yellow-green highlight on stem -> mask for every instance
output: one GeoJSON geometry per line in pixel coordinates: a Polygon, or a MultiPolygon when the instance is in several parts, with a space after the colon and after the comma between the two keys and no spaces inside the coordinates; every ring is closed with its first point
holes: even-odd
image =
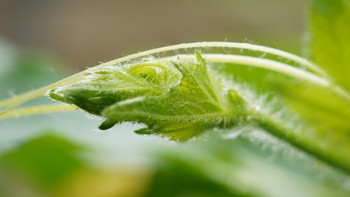
{"type": "Polygon", "coordinates": [[[66,112],[73,111],[77,110],[77,107],[72,105],[54,104],[50,105],[45,105],[28,107],[17,109],[10,111],[5,114],[1,116],[0,115],[0,120],[3,119],[19,117],[32,115],[41,114],[51,113],[58,112],[66,112]]]}
{"type": "Polygon", "coordinates": [[[79,80],[81,76],[85,75],[88,71],[86,70],[73,75],[51,84],[42,88],[22,94],[16,97],[5,100],[1,102],[0,103],[0,107],[4,107],[8,106],[4,110],[0,112],[0,119],[5,114],[23,103],[27,101],[38,97],[43,95],[49,90],[64,84],[72,82],[79,80]]]}

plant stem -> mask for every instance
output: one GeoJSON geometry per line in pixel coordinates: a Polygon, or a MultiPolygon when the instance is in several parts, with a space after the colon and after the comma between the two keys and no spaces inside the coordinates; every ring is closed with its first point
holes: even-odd
{"type": "Polygon", "coordinates": [[[77,109],[78,108],[72,105],[58,104],[60,105],[54,104],[50,105],[44,105],[29,107],[22,108],[14,110],[11,111],[7,113],[0,117],[0,119],[4,119],[16,117],[26,116],[30,115],[41,114],[57,112],[64,112],[73,111],[77,109]]]}
{"type": "Polygon", "coordinates": [[[349,175],[350,173],[350,167],[344,164],[340,161],[334,158],[332,158],[328,155],[324,154],[319,150],[318,151],[316,147],[309,146],[309,143],[302,142],[291,129],[286,127],[282,124],[275,120],[269,117],[269,115],[258,113],[254,120],[260,127],[279,139],[280,139],[298,149],[311,155],[317,159],[324,162],[328,164],[334,168],[349,175]]]}
{"type": "Polygon", "coordinates": [[[87,73],[87,71],[83,71],[76,74],[72,75],[57,82],[51,84],[42,88],[32,91],[22,94],[14,98],[11,98],[0,102],[0,107],[3,107],[8,106],[7,108],[0,112],[0,117],[4,116],[6,113],[25,102],[43,95],[49,90],[57,87],[64,84],[69,83],[76,81],[78,81],[81,77],[87,73]]]}
{"type": "MultiPolygon", "coordinates": [[[[289,65],[284,63],[278,62],[271,60],[254,57],[245,56],[239,55],[217,54],[203,54],[203,56],[207,62],[216,63],[228,63],[244,65],[248,66],[257,67],[273,71],[287,75],[294,78],[300,79],[307,82],[326,88],[330,91],[334,93],[338,96],[342,98],[350,104],[350,94],[345,90],[341,87],[331,82],[324,78],[295,67],[289,65]]],[[[177,57],[184,61],[195,61],[195,55],[178,55],[177,57]]],[[[158,59],[154,61],[168,61],[174,57],[167,57],[165,58],[158,59]]]]}
{"type": "Polygon", "coordinates": [[[133,59],[160,53],[184,49],[195,48],[211,48],[215,47],[220,48],[231,48],[244,49],[266,53],[275,55],[295,62],[306,67],[307,68],[323,77],[328,78],[328,74],[323,70],[313,63],[303,58],[293,54],[277,49],[269,47],[247,43],[227,42],[198,42],[194,43],[187,43],[169,46],[154,49],[145,51],[130,55],[105,63],[109,65],[116,64],[133,59]]]}
{"type": "MultiPolygon", "coordinates": [[[[301,69],[291,66],[290,65],[272,60],[264,59],[256,57],[252,57],[239,55],[223,54],[202,54],[206,62],[215,63],[229,63],[242,65],[247,66],[257,67],[276,72],[280,73],[299,79],[321,86],[326,87],[330,86],[330,82],[324,78],[320,77],[317,75],[313,74],[301,69]]],[[[181,59],[183,61],[195,61],[195,55],[176,55],[178,56],[168,57],[158,61],[169,61],[170,59],[174,59],[174,57],[181,59]]]]}

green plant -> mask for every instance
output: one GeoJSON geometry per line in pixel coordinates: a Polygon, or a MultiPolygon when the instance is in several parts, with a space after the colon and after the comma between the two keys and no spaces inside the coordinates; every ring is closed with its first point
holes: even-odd
{"type": "Polygon", "coordinates": [[[0,102],[0,107],[5,108],[0,114],[0,118],[8,118],[13,116],[60,111],[75,110],[76,106],[96,116],[104,117],[105,121],[101,124],[100,129],[107,129],[118,123],[128,121],[143,123],[146,127],[135,132],[142,134],[158,134],[176,140],[188,140],[214,128],[230,129],[236,126],[247,127],[253,126],[265,130],[281,140],[326,163],[326,165],[336,169],[346,176],[350,174],[350,125],[348,121],[350,117],[350,85],[348,81],[350,60],[349,52],[350,46],[350,27],[349,23],[350,17],[349,0],[314,0],[311,7],[310,35],[312,39],[310,43],[310,57],[313,63],[305,59],[280,50],[246,43],[212,42],[193,43],[170,46],[139,53],[105,63],[82,72],[40,89],[0,102]],[[257,77],[256,88],[248,87],[239,80],[239,71],[232,69],[243,65],[275,72],[266,88],[257,77]],[[46,93],[53,99],[74,105],[53,105],[26,108],[10,111],[27,100],[37,97],[46,93]],[[235,55],[234,49],[247,51],[246,55],[235,55]],[[289,107],[277,107],[282,104],[288,103],[289,107]],[[227,73],[231,73],[235,79],[227,77],[227,73]],[[283,109],[288,111],[279,114],[283,109]]]}

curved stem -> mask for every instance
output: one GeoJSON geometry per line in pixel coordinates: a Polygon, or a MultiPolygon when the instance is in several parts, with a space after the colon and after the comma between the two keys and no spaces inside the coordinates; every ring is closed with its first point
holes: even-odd
{"type": "MultiPolygon", "coordinates": [[[[266,53],[271,54],[291,60],[302,65],[321,76],[328,78],[328,74],[323,70],[313,63],[303,58],[293,54],[277,49],[265,46],[257,45],[248,43],[226,42],[198,42],[194,43],[187,43],[169,46],[154,49],[145,51],[130,55],[105,63],[107,65],[111,65],[116,64],[133,59],[160,53],[178,50],[182,49],[195,48],[210,48],[214,47],[223,48],[231,48],[244,49],[266,53]]],[[[99,65],[104,67],[104,64],[99,65]]]]}
{"type": "MultiPolygon", "coordinates": [[[[284,63],[273,61],[275,60],[262,59],[257,57],[253,57],[238,55],[216,54],[203,54],[205,61],[211,63],[229,63],[242,65],[247,66],[257,67],[276,72],[280,73],[299,79],[321,86],[326,87],[330,86],[330,82],[324,78],[320,77],[317,75],[310,73],[306,71],[289,65],[284,63]]],[[[175,58],[174,57],[183,61],[195,61],[196,57],[193,55],[178,55],[176,56],[168,57],[155,60],[156,61],[168,61],[175,58]]]]}
{"type": "MultiPolygon", "coordinates": [[[[297,68],[284,63],[278,62],[271,60],[239,55],[212,54],[203,54],[203,56],[207,62],[216,63],[228,63],[239,64],[249,66],[257,67],[273,71],[287,75],[319,86],[327,88],[330,91],[342,98],[350,104],[350,94],[345,90],[341,87],[331,82],[326,79],[319,76],[297,68]]],[[[191,61],[195,60],[195,55],[177,55],[176,58],[179,58],[184,61],[191,61]]],[[[154,61],[170,61],[168,60],[175,57],[166,57],[154,61]]]]}

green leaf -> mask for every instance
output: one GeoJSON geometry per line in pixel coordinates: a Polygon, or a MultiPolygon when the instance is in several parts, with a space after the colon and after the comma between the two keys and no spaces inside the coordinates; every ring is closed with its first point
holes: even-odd
{"type": "MultiPolygon", "coordinates": [[[[47,135],[41,136],[29,141],[23,143],[19,146],[12,150],[7,152],[0,157],[0,171],[5,171],[9,174],[14,177],[21,175],[19,178],[23,178],[27,177],[33,180],[44,188],[52,188],[61,181],[70,173],[78,168],[83,166],[83,161],[76,155],[81,152],[84,148],[78,145],[76,145],[60,137],[48,133],[47,135]]],[[[53,132],[49,130],[46,132],[53,132]]]]}
{"type": "Polygon", "coordinates": [[[350,82],[348,78],[350,75],[350,12],[350,4],[348,0],[313,0],[311,6],[309,30],[310,32],[310,51],[311,59],[325,69],[335,80],[338,83],[348,90],[350,90],[350,82]]]}
{"type": "Polygon", "coordinates": [[[51,92],[50,96],[54,99],[64,102],[74,104],[87,111],[93,114],[99,115],[105,108],[117,102],[128,99],[140,96],[150,95],[154,96],[163,94],[163,92],[168,91],[170,87],[178,83],[180,79],[180,75],[178,72],[171,72],[172,68],[168,68],[162,65],[145,62],[144,63],[127,67],[115,66],[106,67],[102,70],[95,72],[85,80],[66,87],[57,89],[51,92]],[[168,75],[170,71],[172,75],[168,75]]]}
{"type": "Polygon", "coordinates": [[[215,127],[222,127],[236,124],[246,112],[245,103],[239,94],[233,89],[224,89],[220,79],[209,73],[207,65],[201,55],[197,52],[197,63],[192,63],[175,60],[171,63],[165,65],[160,63],[151,62],[147,62],[122,66],[111,66],[93,73],[85,80],[80,82],[53,90],[49,95],[53,98],[68,103],[74,104],[86,111],[107,118],[107,119],[100,127],[100,129],[107,129],[118,123],[126,121],[132,121],[146,124],[148,128],[137,131],[139,133],[154,133],[169,137],[175,140],[186,140],[202,133],[206,128],[215,127]]]}
{"type": "Polygon", "coordinates": [[[222,139],[222,136],[233,134],[240,130],[231,128],[214,132],[209,132],[204,135],[198,140],[170,149],[165,147],[157,151],[155,175],[150,185],[146,196],[158,197],[163,196],[239,196],[243,197],[262,196],[276,197],[287,196],[315,196],[319,197],[338,196],[348,196],[350,192],[343,189],[341,184],[345,179],[339,177],[321,163],[310,158],[292,147],[277,141],[267,133],[251,129],[242,129],[245,131],[233,139],[222,139]],[[246,138],[254,138],[253,142],[246,138]]]}

